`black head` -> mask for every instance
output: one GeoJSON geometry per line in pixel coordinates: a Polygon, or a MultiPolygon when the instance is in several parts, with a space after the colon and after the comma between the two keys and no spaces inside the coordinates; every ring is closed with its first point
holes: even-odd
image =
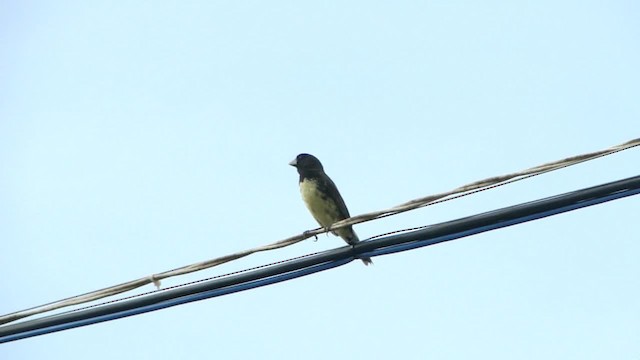
{"type": "Polygon", "coordinates": [[[323,172],[323,167],[321,163],[315,156],[308,154],[298,154],[298,156],[288,164],[297,168],[299,173],[306,172],[323,172]]]}

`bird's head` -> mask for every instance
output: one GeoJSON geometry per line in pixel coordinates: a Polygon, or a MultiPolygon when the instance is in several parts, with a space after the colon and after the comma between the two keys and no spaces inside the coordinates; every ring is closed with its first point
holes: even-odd
{"type": "Polygon", "coordinates": [[[288,164],[297,168],[299,173],[302,172],[323,172],[323,167],[321,163],[315,156],[308,154],[303,153],[298,155],[298,156],[288,164]]]}

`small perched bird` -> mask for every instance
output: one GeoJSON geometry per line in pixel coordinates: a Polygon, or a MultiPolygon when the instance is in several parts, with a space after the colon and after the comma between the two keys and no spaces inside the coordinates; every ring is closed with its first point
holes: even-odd
{"type": "MultiPolygon", "coordinates": [[[[348,209],[335,184],[324,171],[323,167],[319,160],[314,156],[309,154],[299,154],[289,165],[296,167],[299,174],[299,186],[302,197],[305,204],[317,222],[323,227],[327,229],[336,222],[350,217],[348,209]]],[[[359,242],[359,238],[353,230],[352,225],[331,231],[334,235],[339,236],[350,245],[354,245],[359,242]]],[[[371,258],[364,258],[362,260],[365,265],[373,264],[371,258]]]]}

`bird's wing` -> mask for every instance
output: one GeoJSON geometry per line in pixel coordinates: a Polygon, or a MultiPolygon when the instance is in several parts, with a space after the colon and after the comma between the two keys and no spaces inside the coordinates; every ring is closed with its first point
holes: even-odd
{"type": "Polygon", "coordinates": [[[339,212],[339,219],[335,220],[338,221],[350,217],[348,209],[334,182],[326,174],[322,178],[322,184],[324,192],[330,197],[328,198],[334,199],[339,212]]]}

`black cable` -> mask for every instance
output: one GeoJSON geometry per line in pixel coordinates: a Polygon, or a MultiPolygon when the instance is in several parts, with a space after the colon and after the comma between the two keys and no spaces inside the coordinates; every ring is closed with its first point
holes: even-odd
{"type": "Polygon", "coordinates": [[[182,304],[249,289],[291,279],[346,264],[356,258],[393,253],[430,245],[549,216],[633,195],[640,193],[640,175],[630,178],[546,198],[430,226],[424,229],[385,237],[359,243],[352,248],[348,246],[319,253],[315,255],[239,274],[158,292],[141,297],[90,308],[53,315],[0,327],[0,343],[6,342],[134,315],[182,304]]]}

